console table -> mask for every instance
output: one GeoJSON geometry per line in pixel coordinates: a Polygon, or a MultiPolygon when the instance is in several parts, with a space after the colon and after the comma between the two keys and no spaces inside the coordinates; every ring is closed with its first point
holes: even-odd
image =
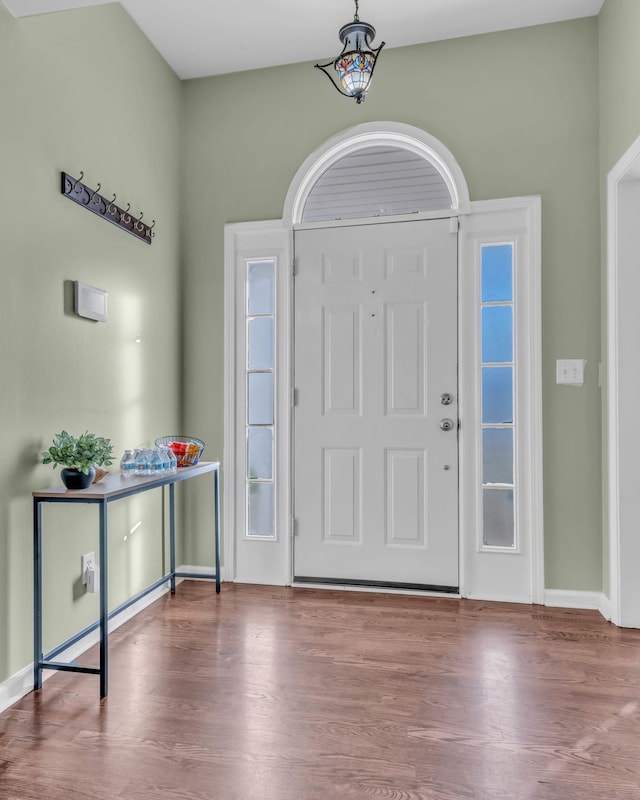
{"type": "Polygon", "coordinates": [[[219,462],[201,462],[194,466],[178,468],[177,473],[151,477],[124,478],[119,474],[109,474],[100,481],[83,490],[70,491],[61,486],[46,490],[33,492],[34,522],[34,689],[42,688],[42,670],[49,669],[100,675],[100,698],[108,694],[108,621],[163,584],[169,583],[171,592],[175,592],[176,578],[210,578],[216,581],[216,592],[220,592],[220,521],[219,462]],[[45,503],[96,504],[99,510],[99,620],[43,655],[42,648],[42,507],[45,503]],[[108,540],[107,511],[109,503],[163,486],[169,486],[169,513],[170,569],[165,575],[112,611],[108,612],[108,540]],[[175,483],[211,472],[213,479],[214,535],[215,545],[215,575],[205,575],[175,571],[175,483]],[[100,667],[87,667],[54,660],[64,651],[96,628],[100,628],[100,667]]]}

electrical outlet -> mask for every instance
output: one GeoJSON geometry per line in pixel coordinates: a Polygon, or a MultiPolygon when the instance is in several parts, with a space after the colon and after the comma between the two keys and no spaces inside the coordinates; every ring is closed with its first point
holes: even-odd
{"type": "Polygon", "coordinates": [[[86,585],[88,580],[87,573],[88,569],[95,569],[95,554],[96,553],[92,552],[81,556],[81,568],[82,582],[86,585]]]}
{"type": "Polygon", "coordinates": [[[100,578],[99,573],[94,567],[89,567],[86,574],[87,578],[86,583],[86,588],[87,592],[91,593],[95,593],[99,591],[100,582],[100,578]]]}

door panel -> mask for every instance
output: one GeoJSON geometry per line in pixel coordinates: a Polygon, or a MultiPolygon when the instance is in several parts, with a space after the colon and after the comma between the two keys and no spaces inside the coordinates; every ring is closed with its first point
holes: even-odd
{"type": "Polygon", "coordinates": [[[361,498],[361,450],[345,448],[322,448],[323,464],[323,525],[322,538],[323,542],[351,542],[359,545],[362,539],[361,498]]]}
{"type": "Polygon", "coordinates": [[[424,372],[425,358],[424,304],[410,302],[402,304],[394,304],[387,307],[386,322],[386,356],[385,373],[386,395],[386,410],[388,415],[409,414],[425,416],[424,400],[425,378],[424,372]]]}
{"type": "Polygon", "coordinates": [[[360,336],[360,308],[323,308],[323,347],[321,355],[321,362],[323,366],[324,406],[324,413],[330,415],[340,414],[359,415],[361,407],[361,364],[362,360],[360,336]]]}
{"type": "Polygon", "coordinates": [[[294,575],[296,579],[404,584],[458,588],[457,316],[457,236],[451,233],[449,220],[422,221],[299,231],[295,235],[296,264],[295,299],[295,383],[297,391],[294,426],[295,483],[294,490],[297,533],[294,544],[294,575]],[[453,430],[440,430],[442,417],[453,418],[453,430]],[[451,406],[440,404],[444,391],[456,398],[451,406]]]}

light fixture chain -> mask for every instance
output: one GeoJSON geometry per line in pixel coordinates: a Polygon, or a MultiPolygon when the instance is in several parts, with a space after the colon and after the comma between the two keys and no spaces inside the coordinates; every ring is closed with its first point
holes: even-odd
{"type": "Polygon", "coordinates": [[[354,20],[355,22],[359,22],[359,0],[354,0],[355,4],[355,13],[354,20]]]}

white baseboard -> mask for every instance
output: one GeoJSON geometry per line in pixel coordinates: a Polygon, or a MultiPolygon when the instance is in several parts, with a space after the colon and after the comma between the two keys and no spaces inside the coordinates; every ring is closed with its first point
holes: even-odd
{"type": "Polygon", "coordinates": [[[245,584],[272,586],[281,586],[292,585],[277,581],[267,581],[264,577],[244,576],[237,575],[233,580],[234,583],[245,584]]]}
{"type": "Polygon", "coordinates": [[[601,592],[601,602],[598,610],[607,621],[612,621],[612,611],[610,599],[605,595],[601,592]]]}
{"type": "MultiPolygon", "coordinates": [[[[211,567],[206,567],[186,565],[183,565],[176,568],[176,572],[187,572],[196,575],[200,575],[204,578],[209,578],[215,575],[215,569],[211,567]]],[[[221,581],[223,580],[224,572],[223,568],[221,568],[221,581]]]]}
{"type": "Polygon", "coordinates": [[[591,610],[598,610],[606,620],[611,620],[610,600],[602,592],[561,590],[545,590],[544,600],[545,606],[591,610]]]}
{"type": "MultiPolygon", "coordinates": [[[[0,684],[0,713],[8,708],[32,690],[34,681],[33,662],[0,684]]],[[[136,602],[109,621],[109,632],[113,631],[135,616],[169,591],[169,582],[165,583],[136,602]]],[[[96,629],[55,657],[57,661],[68,663],[74,661],[87,650],[99,642],[99,629],[96,629]]],[[[215,574],[215,569],[184,565],[177,568],[176,572],[186,572],[211,576],[215,574]]],[[[52,675],[54,671],[45,671],[43,677],[44,681],[52,675]]],[[[221,578],[224,573],[221,569],[221,578]]],[[[177,579],[178,583],[183,579],[177,579]]]]}
{"type": "Polygon", "coordinates": [[[28,693],[33,689],[34,679],[33,664],[30,664],[0,684],[0,712],[4,711],[28,693]]]}

